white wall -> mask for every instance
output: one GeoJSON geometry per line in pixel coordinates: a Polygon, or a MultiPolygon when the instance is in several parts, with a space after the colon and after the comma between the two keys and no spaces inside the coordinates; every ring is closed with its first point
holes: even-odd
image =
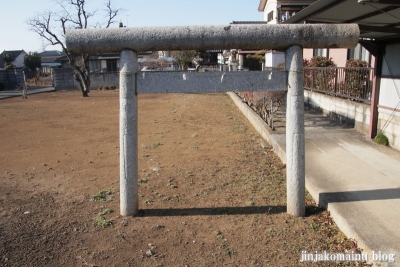
{"type": "Polygon", "coordinates": [[[268,0],[265,7],[264,12],[264,21],[268,21],[268,15],[272,10],[273,12],[273,20],[267,23],[270,24],[277,24],[277,19],[276,21],[277,15],[277,1],[275,0],[268,0]]]}
{"type": "Polygon", "coordinates": [[[24,67],[24,58],[27,53],[23,52],[13,61],[13,63],[17,68],[24,67]]]}
{"type": "MultiPolygon", "coordinates": [[[[380,92],[379,101],[379,105],[387,107],[393,109],[399,104],[400,100],[400,78],[381,78],[380,92]]],[[[391,111],[387,111],[386,113],[391,113],[391,111]]],[[[400,116],[400,114],[397,114],[397,116],[400,116]]],[[[384,112],[386,111],[381,111],[384,112]]]]}
{"type": "Polygon", "coordinates": [[[394,116],[391,111],[390,114],[385,109],[379,108],[378,111],[379,112],[378,119],[378,133],[382,131],[385,136],[389,139],[389,142],[390,146],[396,149],[400,150],[400,119],[399,112],[397,112],[398,116],[394,116]]]}
{"type": "Polygon", "coordinates": [[[265,56],[265,67],[276,67],[278,64],[286,62],[285,61],[285,53],[283,52],[267,52],[265,56]]]}
{"type": "Polygon", "coordinates": [[[380,132],[384,126],[383,132],[388,138],[391,146],[400,149],[400,111],[394,111],[400,109],[400,44],[386,45],[386,53],[383,59],[382,68],[382,76],[380,85],[379,106],[378,113],[379,111],[378,120],[378,132],[380,132]]]}

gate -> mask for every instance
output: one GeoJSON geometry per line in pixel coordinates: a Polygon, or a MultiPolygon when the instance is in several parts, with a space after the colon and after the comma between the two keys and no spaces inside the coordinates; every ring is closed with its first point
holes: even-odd
{"type": "Polygon", "coordinates": [[[305,216],[305,149],[304,126],[303,59],[303,48],[352,48],[357,45],[359,37],[359,27],[355,24],[248,24],[242,25],[194,26],[168,27],[155,27],[69,30],[66,35],[66,44],[71,53],[91,53],[120,52],[120,211],[122,215],[136,215],[138,211],[138,164],[137,153],[138,149],[137,134],[137,94],[146,93],[198,93],[213,92],[282,90],[287,91],[286,137],[287,173],[287,213],[297,216],[305,216]],[[233,72],[164,72],[144,73],[138,72],[137,51],[158,51],[226,49],[232,48],[249,49],[264,49],[285,50],[285,71],[233,72]]]}

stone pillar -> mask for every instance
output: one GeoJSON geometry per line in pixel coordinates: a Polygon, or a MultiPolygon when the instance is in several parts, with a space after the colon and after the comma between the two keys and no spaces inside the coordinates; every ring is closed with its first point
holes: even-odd
{"type": "Polygon", "coordinates": [[[243,70],[244,56],[243,54],[239,54],[238,69],[240,71],[242,71],[243,70]]]}
{"type": "Polygon", "coordinates": [[[285,55],[285,68],[288,72],[286,123],[286,131],[287,183],[287,212],[292,215],[297,216],[305,216],[305,144],[304,121],[304,109],[303,70],[303,48],[298,45],[293,45],[286,50],[285,55]]]}
{"type": "Polygon", "coordinates": [[[120,211],[121,215],[126,215],[130,216],[138,214],[138,159],[137,155],[138,151],[138,135],[137,124],[138,118],[137,105],[136,82],[135,74],[137,70],[137,53],[131,50],[123,50],[120,54],[120,88],[119,92],[120,98],[120,179],[120,211]]]}

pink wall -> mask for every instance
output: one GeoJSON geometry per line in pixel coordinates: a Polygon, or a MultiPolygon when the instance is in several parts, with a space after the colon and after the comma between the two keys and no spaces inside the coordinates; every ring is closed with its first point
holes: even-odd
{"type": "Polygon", "coordinates": [[[310,60],[313,56],[313,49],[303,49],[303,58],[306,59],[310,60]]]}
{"type": "Polygon", "coordinates": [[[339,48],[341,49],[329,49],[329,58],[333,58],[332,59],[338,67],[345,67],[347,59],[347,49],[339,48]]]}

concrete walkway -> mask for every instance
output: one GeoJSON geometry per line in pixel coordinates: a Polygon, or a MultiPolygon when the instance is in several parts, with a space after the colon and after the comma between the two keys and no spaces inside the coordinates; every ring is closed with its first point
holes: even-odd
{"type": "MultiPolygon", "coordinates": [[[[36,86],[32,87],[29,87],[27,90],[27,95],[28,95],[45,92],[50,92],[55,91],[55,88],[50,86],[36,86]]],[[[23,93],[22,89],[17,89],[19,90],[6,90],[0,91],[0,99],[3,99],[13,97],[22,97],[22,93],[23,93]]]]}
{"type": "MultiPolygon", "coordinates": [[[[400,152],[396,150],[376,144],[368,138],[358,133],[353,129],[346,129],[341,125],[331,122],[323,116],[306,110],[305,115],[306,147],[306,188],[318,204],[328,209],[336,224],[346,236],[355,240],[364,253],[368,253],[368,260],[379,266],[400,266],[400,152]],[[394,256],[395,262],[390,262],[390,258],[394,256]]],[[[272,131],[245,105],[235,95],[229,94],[234,101],[261,135],[272,145],[282,161],[286,161],[284,128],[277,131],[272,131]]],[[[347,253],[338,251],[327,251],[333,253],[347,253]]]]}

